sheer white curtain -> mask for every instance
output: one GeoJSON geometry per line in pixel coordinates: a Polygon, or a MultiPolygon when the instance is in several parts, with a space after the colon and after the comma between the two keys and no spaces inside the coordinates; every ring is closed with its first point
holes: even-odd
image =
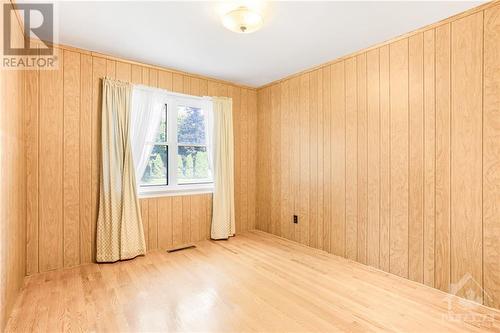
{"type": "Polygon", "coordinates": [[[149,157],[154,146],[146,144],[148,142],[153,142],[157,133],[162,113],[165,109],[165,105],[167,102],[166,92],[157,89],[139,85],[134,85],[132,93],[131,124],[130,124],[132,152],[135,168],[135,174],[137,182],[139,182],[147,166],[149,157]]]}

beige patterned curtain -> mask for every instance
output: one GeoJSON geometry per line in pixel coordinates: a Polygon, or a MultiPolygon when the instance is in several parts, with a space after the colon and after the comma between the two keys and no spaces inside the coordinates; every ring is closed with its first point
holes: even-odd
{"type": "Polygon", "coordinates": [[[111,262],[131,258],[145,254],[146,250],[144,235],[136,186],[135,175],[130,142],[131,87],[129,83],[104,79],[102,95],[102,155],[99,211],[97,225],[97,240],[96,261],[101,262],[111,262]]]}
{"type": "Polygon", "coordinates": [[[234,193],[234,144],[233,131],[232,108],[232,99],[223,97],[213,97],[213,104],[214,132],[213,136],[214,154],[213,160],[214,170],[213,217],[212,215],[211,239],[226,239],[235,234],[235,216],[234,193]]]}

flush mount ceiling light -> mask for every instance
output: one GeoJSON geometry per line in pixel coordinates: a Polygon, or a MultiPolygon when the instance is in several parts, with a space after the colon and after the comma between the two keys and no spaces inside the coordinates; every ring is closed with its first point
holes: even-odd
{"type": "Polygon", "coordinates": [[[222,19],[222,22],[225,27],[230,30],[237,33],[251,33],[256,31],[262,27],[263,21],[261,15],[255,11],[252,10],[247,7],[242,6],[225,14],[222,19]]]}

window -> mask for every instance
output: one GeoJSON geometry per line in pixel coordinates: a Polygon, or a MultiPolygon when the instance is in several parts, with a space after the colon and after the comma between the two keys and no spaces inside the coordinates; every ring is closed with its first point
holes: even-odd
{"type": "Polygon", "coordinates": [[[154,141],[147,142],[148,148],[151,152],[144,172],[139,182],[139,193],[144,196],[173,192],[173,193],[186,192],[211,191],[213,184],[213,179],[210,155],[212,151],[211,146],[211,102],[200,98],[177,94],[170,94],[166,97],[161,114],[160,123],[156,126],[157,130],[154,141]]]}

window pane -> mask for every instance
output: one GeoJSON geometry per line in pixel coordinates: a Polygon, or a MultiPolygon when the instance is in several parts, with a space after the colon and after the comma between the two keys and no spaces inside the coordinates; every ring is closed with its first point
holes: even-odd
{"type": "Polygon", "coordinates": [[[167,140],[167,105],[165,105],[162,114],[160,126],[159,125],[158,131],[155,138],[155,142],[166,142],[167,140]]]}
{"type": "Polygon", "coordinates": [[[177,123],[178,129],[178,144],[197,145],[202,145],[206,144],[205,121],[205,113],[203,109],[185,106],[179,106],[178,109],[177,123]]]}
{"type": "Polygon", "coordinates": [[[178,146],[178,169],[177,167],[178,174],[178,184],[211,182],[211,172],[209,166],[209,161],[206,147],[192,146],[178,146]]]}
{"type": "Polygon", "coordinates": [[[168,185],[168,146],[164,145],[154,145],[153,149],[150,155],[149,160],[141,180],[141,186],[149,186],[168,185]]]}

